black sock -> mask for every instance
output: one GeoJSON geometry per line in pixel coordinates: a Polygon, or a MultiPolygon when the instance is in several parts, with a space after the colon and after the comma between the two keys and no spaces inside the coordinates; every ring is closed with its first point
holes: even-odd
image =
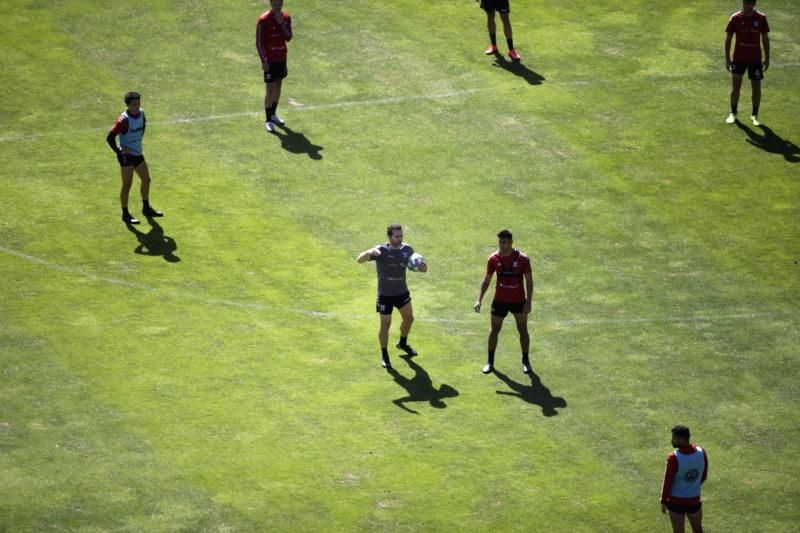
{"type": "Polygon", "coordinates": [[[522,361],[526,363],[529,362],[529,353],[527,352],[522,352],[522,361]]]}
{"type": "Polygon", "coordinates": [[[737,114],[738,112],[738,105],[736,104],[731,104],[731,111],[733,114],[737,114]]]}
{"type": "Polygon", "coordinates": [[[495,350],[488,350],[488,357],[487,362],[489,365],[493,365],[494,363],[495,354],[495,350]]]}
{"type": "Polygon", "coordinates": [[[269,107],[265,107],[265,109],[266,121],[270,121],[271,115],[270,116],[271,106],[269,107]]]}
{"type": "Polygon", "coordinates": [[[270,118],[276,115],[276,112],[278,104],[277,102],[276,102],[272,104],[270,111],[270,118]]]}
{"type": "Polygon", "coordinates": [[[490,41],[493,46],[496,46],[496,33],[489,33],[490,41]]]}
{"type": "Polygon", "coordinates": [[[148,200],[144,199],[143,200],[143,209],[148,210],[146,209],[151,209],[151,207],[148,200]]]}
{"type": "Polygon", "coordinates": [[[403,337],[402,335],[399,342],[400,346],[406,346],[407,344],[407,336],[403,337]]]}
{"type": "Polygon", "coordinates": [[[382,353],[382,357],[384,360],[388,360],[389,358],[388,350],[387,348],[383,348],[381,349],[382,353]]]}
{"type": "Polygon", "coordinates": [[[513,42],[513,38],[507,38],[507,43],[509,50],[513,50],[514,49],[513,42]]]}
{"type": "Polygon", "coordinates": [[[122,210],[123,215],[127,216],[131,216],[130,215],[128,208],[129,207],[123,207],[122,210]]]}
{"type": "Polygon", "coordinates": [[[759,115],[758,114],[759,109],[759,105],[754,105],[752,109],[753,109],[752,115],[755,116],[759,115]]]}

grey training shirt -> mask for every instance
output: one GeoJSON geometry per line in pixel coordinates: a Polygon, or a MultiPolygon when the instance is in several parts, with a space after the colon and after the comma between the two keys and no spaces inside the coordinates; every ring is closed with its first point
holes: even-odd
{"type": "Polygon", "coordinates": [[[404,242],[399,249],[392,248],[390,244],[387,242],[377,246],[381,252],[379,257],[370,256],[370,260],[376,262],[376,267],[378,278],[378,294],[382,296],[394,296],[409,292],[406,282],[406,273],[407,263],[410,257],[414,252],[413,248],[404,242]]]}

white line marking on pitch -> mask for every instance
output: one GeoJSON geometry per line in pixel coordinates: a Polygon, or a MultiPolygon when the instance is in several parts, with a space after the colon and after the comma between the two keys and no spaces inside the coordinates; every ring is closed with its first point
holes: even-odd
{"type": "MultiPolygon", "coordinates": [[[[326,104],[312,104],[293,107],[292,111],[311,111],[350,107],[381,105],[393,104],[424,100],[432,100],[461,97],[476,93],[494,90],[489,88],[473,89],[443,93],[423,95],[413,95],[338,102],[326,104]]],[[[237,118],[263,115],[262,111],[251,111],[216,115],[180,118],[161,121],[148,121],[152,126],[189,124],[225,120],[237,118]]],[[[109,128],[90,128],[86,129],[14,135],[0,137],[0,142],[30,141],[46,137],[52,137],[84,133],[92,133],[107,132],[109,128]]]]}
{"type": "MultiPolygon", "coordinates": [[[[215,306],[225,306],[263,311],[300,314],[312,317],[328,319],[367,319],[375,316],[368,314],[354,314],[281,307],[229,299],[209,298],[173,289],[160,289],[143,284],[96,275],[77,268],[58,264],[2,246],[0,246],[0,252],[10,255],[49,269],[80,276],[90,280],[150,292],[158,292],[179,299],[188,299],[215,306]]],[[[703,315],[676,317],[585,319],[547,320],[544,323],[568,326],[604,324],[628,324],[662,322],[706,322],[792,316],[785,313],[738,313],[727,315],[703,315]]],[[[477,314],[471,319],[466,319],[427,317],[423,315],[418,317],[419,321],[434,323],[457,324],[476,324],[483,322],[477,314]]]]}
{"type": "MultiPolygon", "coordinates": [[[[411,95],[339,102],[324,104],[312,104],[293,107],[293,111],[320,110],[350,107],[393,104],[424,100],[430,100],[460,97],[482,92],[495,91],[495,88],[477,88],[443,93],[423,95],[411,95]]],[[[237,118],[262,115],[262,111],[250,111],[216,115],[180,118],[162,121],[152,121],[151,125],[175,125],[208,122],[237,118]]],[[[87,133],[107,132],[109,128],[92,128],[79,130],[62,130],[50,132],[12,135],[0,137],[0,143],[24,141],[30,141],[42,138],[87,133]]],[[[547,85],[568,85],[572,86],[593,85],[599,85],[631,81],[627,79],[618,79],[605,80],[555,80],[547,81],[547,85]]],[[[689,77],[685,74],[671,74],[667,73],[645,76],[650,81],[681,79],[689,77]]],[[[792,68],[800,66],[800,63],[783,63],[781,67],[792,68]]],[[[717,72],[705,71],[689,75],[708,75],[717,72]]]]}

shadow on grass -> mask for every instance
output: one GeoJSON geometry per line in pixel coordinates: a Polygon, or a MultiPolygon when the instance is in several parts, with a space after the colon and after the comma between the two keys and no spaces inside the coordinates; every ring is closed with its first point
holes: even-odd
{"type": "Polygon", "coordinates": [[[393,401],[397,406],[404,410],[414,414],[419,414],[418,412],[409,408],[404,404],[412,402],[429,402],[432,407],[442,409],[447,407],[443,400],[445,398],[457,397],[459,394],[457,390],[443,383],[438,390],[433,387],[432,381],[427,371],[413,361],[411,356],[405,355],[400,357],[405,360],[409,367],[415,371],[414,377],[410,379],[405,377],[393,368],[388,371],[396,383],[406,389],[408,396],[393,401]]]}
{"type": "Polygon", "coordinates": [[[180,262],[180,258],[173,254],[177,249],[177,243],[173,238],[164,235],[163,228],[151,217],[146,217],[151,229],[148,233],[141,232],[135,225],[126,224],[127,228],[135,235],[140,244],[133,250],[136,254],[152,256],[161,256],[168,262],[175,263],[180,262]]]}
{"type": "Polygon", "coordinates": [[[800,162],[800,147],[788,140],[784,139],[779,136],[771,129],[763,124],[757,128],[762,130],[763,134],[759,134],[756,130],[750,128],[738,120],[736,122],[737,127],[746,133],[748,137],[747,142],[756,147],[770,153],[781,154],[787,162],[796,163],[800,162]]]}
{"type": "Polygon", "coordinates": [[[312,160],[321,160],[323,157],[320,151],[324,149],[323,147],[312,143],[303,133],[296,132],[286,126],[282,126],[283,134],[277,128],[274,133],[280,139],[282,148],[294,154],[307,154],[312,160]]]}
{"type": "Polygon", "coordinates": [[[546,78],[525,66],[521,61],[512,61],[508,60],[498,52],[494,54],[495,62],[493,66],[498,67],[524,79],[528,83],[531,85],[541,85],[546,78]]]}
{"type": "Polygon", "coordinates": [[[528,376],[531,381],[530,386],[520,383],[514,381],[506,375],[494,369],[494,374],[510,388],[514,392],[502,391],[496,391],[498,394],[518,397],[526,402],[540,406],[542,410],[542,415],[549,417],[558,415],[556,408],[563,408],[567,407],[567,403],[565,399],[560,397],[554,397],[548,388],[544,386],[537,374],[533,373],[528,376]]]}

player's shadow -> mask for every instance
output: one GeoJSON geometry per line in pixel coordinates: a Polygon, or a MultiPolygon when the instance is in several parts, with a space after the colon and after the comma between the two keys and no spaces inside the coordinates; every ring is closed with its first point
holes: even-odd
{"type": "Polygon", "coordinates": [[[526,402],[540,406],[544,416],[550,417],[558,414],[557,408],[563,408],[567,407],[567,403],[565,399],[560,397],[554,397],[548,388],[544,386],[537,374],[532,373],[528,376],[531,382],[530,386],[520,383],[514,381],[506,375],[495,369],[494,374],[510,388],[514,392],[504,391],[496,391],[498,394],[518,397],[526,402]]]}
{"type": "Polygon", "coordinates": [[[770,128],[762,124],[756,128],[762,129],[763,134],[761,134],[737,120],[736,125],[747,134],[748,138],[746,139],[748,143],[765,151],[771,153],[781,154],[787,162],[794,163],[800,162],[800,147],[788,140],[784,139],[779,136],[770,128]]]}
{"type": "Polygon", "coordinates": [[[546,78],[525,66],[521,61],[510,61],[498,52],[493,55],[495,60],[493,66],[498,67],[522,78],[531,85],[541,85],[546,78]]]}
{"type": "Polygon", "coordinates": [[[413,361],[411,356],[407,355],[401,356],[415,373],[414,377],[410,379],[405,377],[393,368],[388,371],[396,383],[406,389],[408,396],[394,400],[392,402],[402,409],[414,414],[420,413],[408,407],[404,404],[412,402],[429,402],[432,407],[442,409],[448,407],[442,399],[457,397],[459,394],[457,390],[443,383],[438,390],[433,387],[432,381],[427,371],[413,361]]]}
{"type": "Polygon", "coordinates": [[[172,238],[165,235],[162,227],[151,217],[146,217],[151,229],[146,233],[142,232],[134,225],[130,224],[126,224],[127,228],[134,234],[139,242],[139,245],[135,248],[134,253],[142,255],[155,256],[161,256],[168,262],[175,263],[180,262],[180,258],[173,254],[177,249],[177,242],[172,238]]]}
{"type": "Polygon", "coordinates": [[[307,154],[312,160],[321,160],[323,157],[320,152],[324,149],[323,147],[312,143],[303,133],[293,131],[290,127],[282,126],[283,133],[276,128],[275,135],[279,137],[283,149],[295,154],[307,154]]]}

